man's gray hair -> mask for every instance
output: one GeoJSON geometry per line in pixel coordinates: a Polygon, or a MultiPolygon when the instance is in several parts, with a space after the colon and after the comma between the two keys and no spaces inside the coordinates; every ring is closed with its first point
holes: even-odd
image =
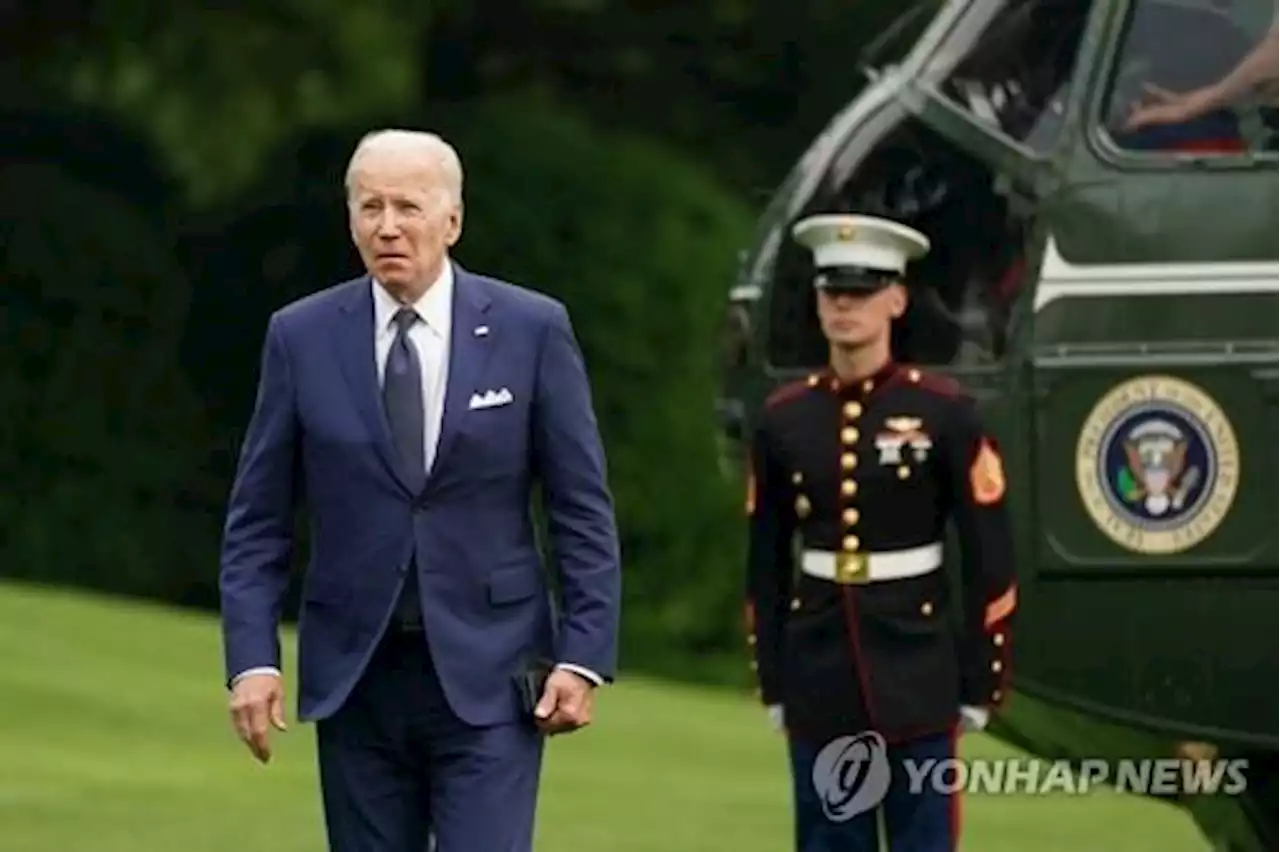
{"type": "Polygon", "coordinates": [[[445,186],[455,204],[462,204],[463,172],[460,158],[454,148],[438,135],[430,132],[399,129],[384,129],[366,133],[359,141],[349,161],[344,182],[348,198],[352,192],[354,175],[361,157],[372,152],[404,153],[423,157],[436,161],[445,186]]]}

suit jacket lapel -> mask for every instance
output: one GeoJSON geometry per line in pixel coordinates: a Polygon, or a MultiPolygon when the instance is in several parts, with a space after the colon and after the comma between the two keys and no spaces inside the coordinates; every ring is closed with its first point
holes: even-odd
{"type": "Polygon", "coordinates": [[[470,399],[482,374],[493,345],[491,341],[495,331],[486,326],[486,314],[490,305],[490,298],[484,291],[483,282],[455,263],[455,288],[451,324],[449,366],[444,407],[435,457],[432,467],[432,480],[441,468],[468,411],[470,399]]]}
{"type": "Polygon", "coordinates": [[[408,492],[415,490],[401,468],[391,439],[390,430],[382,402],[377,370],[374,340],[375,335],[371,278],[364,276],[355,283],[350,297],[344,300],[336,319],[334,330],[342,371],[359,413],[373,439],[374,448],[387,469],[408,492]]]}

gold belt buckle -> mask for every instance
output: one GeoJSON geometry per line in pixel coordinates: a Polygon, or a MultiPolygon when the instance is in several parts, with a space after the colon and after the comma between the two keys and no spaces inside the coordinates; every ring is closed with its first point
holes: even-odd
{"type": "Polygon", "coordinates": [[[843,552],[836,555],[835,579],[838,584],[863,584],[869,582],[868,561],[867,553],[855,553],[843,552]]]}

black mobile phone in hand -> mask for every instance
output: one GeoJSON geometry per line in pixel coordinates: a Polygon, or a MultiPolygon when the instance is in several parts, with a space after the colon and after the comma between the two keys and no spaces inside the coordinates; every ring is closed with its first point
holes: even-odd
{"type": "Polygon", "coordinates": [[[544,692],[546,682],[554,666],[550,660],[540,657],[535,657],[526,662],[516,676],[516,683],[523,711],[531,718],[544,692]]]}

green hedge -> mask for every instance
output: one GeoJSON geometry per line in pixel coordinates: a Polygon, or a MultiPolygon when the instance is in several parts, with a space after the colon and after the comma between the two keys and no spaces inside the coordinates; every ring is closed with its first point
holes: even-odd
{"type": "Polygon", "coordinates": [[[5,290],[0,307],[0,412],[0,574],[184,601],[210,571],[210,543],[216,540],[216,484],[204,475],[211,439],[199,402],[176,365],[178,342],[190,292],[185,274],[174,260],[169,238],[126,200],[106,189],[83,182],[51,164],[23,163],[0,168],[0,272],[5,290]]]}

